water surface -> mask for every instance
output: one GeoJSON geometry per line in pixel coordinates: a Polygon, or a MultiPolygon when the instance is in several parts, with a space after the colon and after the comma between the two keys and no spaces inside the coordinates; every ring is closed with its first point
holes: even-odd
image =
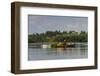
{"type": "Polygon", "coordinates": [[[88,57],[88,53],[87,44],[86,42],[85,45],[78,43],[75,47],[69,48],[37,48],[29,47],[28,50],[28,58],[29,62],[31,60],[48,60],[63,59],[78,59],[87,58],[88,57]]]}

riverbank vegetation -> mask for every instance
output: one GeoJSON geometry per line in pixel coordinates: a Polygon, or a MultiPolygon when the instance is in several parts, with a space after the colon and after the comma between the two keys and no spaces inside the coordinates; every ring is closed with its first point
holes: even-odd
{"type": "Polygon", "coordinates": [[[83,31],[79,32],[73,31],[68,31],[70,32],[65,31],[61,32],[62,31],[47,31],[44,33],[37,33],[29,34],[28,37],[28,43],[34,43],[41,42],[39,43],[46,42],[87,42],[88,37],[87,32],[83,31]]]}

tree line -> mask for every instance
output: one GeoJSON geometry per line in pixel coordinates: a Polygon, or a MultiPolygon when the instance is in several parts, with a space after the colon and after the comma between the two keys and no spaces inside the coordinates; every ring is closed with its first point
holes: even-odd
{"type": "Polygon", "coordinates": [[[73,31],[66,32],[68,31],[62,31],[64,32],[59,31],[55,30],[57,31],[47,31],[44,33],[35,33],[28,35],[28,43],[32,43],[43,42],[87,42],[88,38],[88,36],[87,32],[83,31],[79,32],[73,31]]]}

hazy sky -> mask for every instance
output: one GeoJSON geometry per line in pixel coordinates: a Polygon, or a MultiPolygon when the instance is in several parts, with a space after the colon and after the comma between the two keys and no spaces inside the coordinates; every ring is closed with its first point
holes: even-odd
{"type": "Polygon", "coordinates": [[[88,27],[88,17],[81,17],[67,16],[50,16],[36,15],[29,15],[28,18],[28,34],[37,33],[42,33],[48,31],[54,31],[58,30],[63,31],[77,31],[78,32],[83,31],[87,31],[88,27]]]}

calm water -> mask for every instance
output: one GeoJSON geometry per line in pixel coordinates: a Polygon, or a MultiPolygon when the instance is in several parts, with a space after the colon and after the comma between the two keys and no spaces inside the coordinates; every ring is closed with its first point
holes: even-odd
{"type": "Polygon", "coordinates": [[[79,44],[79,43],[73,48],[64,48],[66,49],[62,48],[35,48],[29,47],[28,50],[28,60],[48,60],[63,59],[74,59],[87,58],[88,57],[88,53],[87,44],[85,43],[81,44],[83,43],[79,44]]]}

